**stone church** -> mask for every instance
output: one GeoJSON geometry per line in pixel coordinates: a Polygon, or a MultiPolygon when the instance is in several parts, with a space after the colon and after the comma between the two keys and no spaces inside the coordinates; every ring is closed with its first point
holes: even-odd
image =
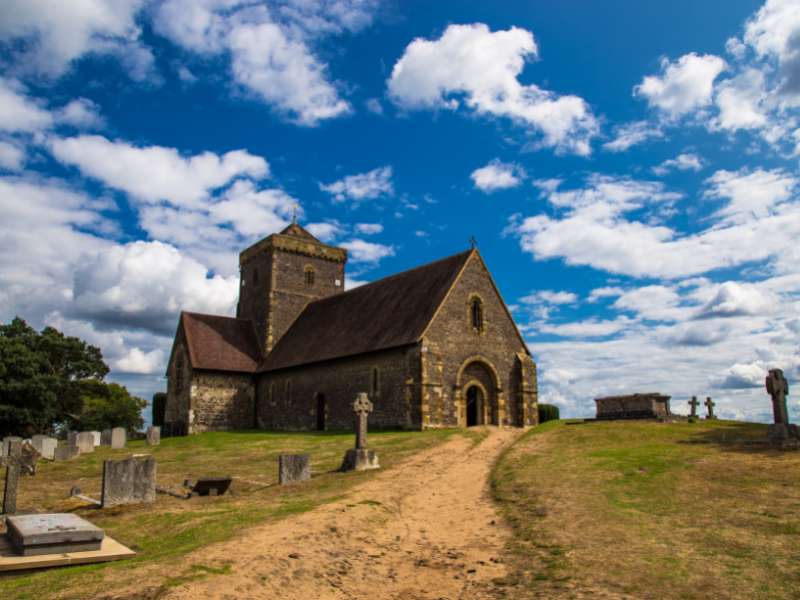
{"type": "Polygon", "coordinates": [[[478,250],[474,248],[344,292],[346,250],[322,243],[295,222],[287,228],[252,245],[240,254],[240,290],[236,318],[181,312],[167,371],[168,383],[165,430],[177,434],[233,429],[310,430],[353,428],[352,402],[358,392],[367,392],[374,405],[370,427],[417,429],[485,424],[528,426],[537,424],[537,384],[535,364],[478,250]]]}

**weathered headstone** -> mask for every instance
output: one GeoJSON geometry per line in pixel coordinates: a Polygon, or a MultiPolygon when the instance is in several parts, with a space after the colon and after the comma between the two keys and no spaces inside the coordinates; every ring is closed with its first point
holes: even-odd
{"type": "Polygon", "coordinates": [[[94,438],[91,432],[79,432],[76,437],[76,441],[75,445],[79,448],[81,454],[90,453],[94,452],[94,438]]]}
{"type": "Polygon", "coordinates": [[[22,442],[23,438],[16,436],[9,436],[3,439],[3,451],[2,453],[3,457],[9,456],[9,447],[12,442],[22,442]]]}
{"type": "Polygon", "coordinates": [[[697,408],[700,403],[698,401],[696,396],[692,396],[692,400],[687,403],[691,406],[691,410],[690,417],[695,418],[697,417],[697,408]]]}
{"type": "Polygon", "coordinates": [[[111,429],[106,429],[101,432],[101,445],[106,446],[110,446],[111,444],[111,429]]]}
{"type": "Polygon", "coordinates": [[[374,451],[367,449],[367,426],[369,413],[373,411],[373,406],[369,399],[367,394],[362,392],[358,394],[353,406],[356,419],[356,445],[354,449],[349,449],[346,453],[341,468],[342,471],[358,470],[367,470],[380,468],[377,455],[374,451]]]}
{"type": "Polygon", "coordinates": [[[41,455],[37,449],[32,444],[29,440],[25,440],[21,445],[20,452],[18,456],[21,474],[26,475],[35,475],[37,463],[41,455]]]}
{"type": "Polygon", "coordinates": [[[74,514],[34,514],[9,517],[7,521],[8,532],[7,537],[17,552],[23,556],[30,556],[99,550],[104,536],[104,531],[74,514]]]}
{"type": "Polygon", "coordinates": [[[279,457],[279,481],[280,485],[286,485],[295,482],[310,480],[311,476],[310,459],[310,454],[281,454],[279,457]]]}
{"type": "Polygon", "coordinates": [[[126,432],[125,428],[120,427],[116,427],[111,430],[111,435],[110,444],[112,449],[120,449],[125,448],[127,439],[126,432]]]}
{"type": "Polygon", "coordinates": [[[40,454],[44,458],[50,460],[54,459],[55,448],[57,447],[58,441],[57,439],[44,435],[35,435],[30,439],[33,446],[40,454]]]}
{"type": "Polygon", "coordinates": [[[161,430],[161,426],[152,426],[152,425],[148,427],[146,435],[147,445],[160,445],[161,430]]]}
{"type": "Polygon", "coordinates": [[[156,477],[156,460],[152,456],[142,455],[135,455],[123,460],[105,460],[103,466],[102,493],[101,502],[103,508],[123,504],[154,502],[156,497],[155,483],[156,477]]]}
{"type": "Polygon", "coordinates": [[[766,378],[766,389],[772,400],[773,410],[774,424],[769,426],[768,431],[768,437],[770,441],[781,443],[792,438],[800,438],[797,426],[789,423],[788,411],[786,401],[786,397],[789,393],[789,387],[781,369],[770,369],[766,378]]]}
{"type": "Polygon", "coordinates": [[[101,432],[97,431],[91,431],[88,433],[91,433],[93,437],[93,442],[95,447],[97,447],[101,445],[101,432]]]}
{"type": "Polygon", "coordinates": [[[707,408],[707,413],[706,419],[711,420],[718,419],[714,413],[713,408],[715,404],[710,397],[706,397],[704,404],[707,408]]]}
{"type": "Polygon", "coordinates": [[[6,467],[4,491],[2,511],[5,515],[16,514],[16,506],[18,485],[20,473],[20,467],[16,460],[7,457],[3,460],[7,460],[6,467]]]}
{"type": "Polygon", "coordinates": [[[2,512],[7,515],[11,515],[16,513],[17,505],[17,496],[21,466],[22,442],[15,440],[9,440],[7,447],[7,455],[3,458],[3,462],[6,468],[2,512]]]}
{"type": "Polygon", "coordinates": [[[76,431],[69,431],[67,434],[67,443],[68,445],[77,447],[77,440],[78,432],[76,431]]]}
{"type": "Polygon", "coordinates": [[[61,444],[56,447],[54,451],[54,461],[59,462],[69,460],[74,458],[80,455],[80,451],[77,446],[66,444],[61,444]]]}

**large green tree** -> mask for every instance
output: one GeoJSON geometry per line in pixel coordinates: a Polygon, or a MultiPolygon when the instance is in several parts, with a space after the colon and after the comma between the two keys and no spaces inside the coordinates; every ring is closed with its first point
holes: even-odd
{"type": "Polygon", "coordinates": [[[112,398],[112,392],[100,397],[91,385],[108,386],[103,381],[109,370],[99,349],[78,338],[67,336],[50,326],[38,332],[17,316],[11,323],[0,325],[0,435],[28,435],[38,432],[50,431],[62,425],[80,422],[88,389],[94,390],[94,397],[112,398]]]}
{"type": "Polygon", "coordinates": [[[140,430],[143,425],[142,411],[147,405],[147,401],[131,395],[125,387],[115,383],[107,383],[99,381],[86,381],[82,386],[82,395],[83,405],[74,427],[84,430],[101,430],[116,427],[123,427],[130,432],[140,430]]]}

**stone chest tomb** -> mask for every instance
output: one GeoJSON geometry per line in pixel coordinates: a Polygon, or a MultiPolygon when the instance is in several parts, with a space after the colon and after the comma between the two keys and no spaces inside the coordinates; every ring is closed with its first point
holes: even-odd
{"type": "Polygon", "coordinates": [[[597,413],[596,416],[597,420],[666,418],[671,416],[669,401],[671,397],[657,393],[637,393],[635,394],[603,397],[595,399],[597,413]]]}

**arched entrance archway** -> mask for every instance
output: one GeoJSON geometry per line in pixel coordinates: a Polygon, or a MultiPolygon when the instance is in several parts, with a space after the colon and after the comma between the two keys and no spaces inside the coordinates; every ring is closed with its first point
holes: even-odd
{"type": "Polygon", "coordinates": [[[326,402],[325,395],[321,393],[316,393],[316,430],[321,431],[325,431],[326,421],[326,402]]]}
{"type": "Polygon", "coordinates": [[[459,424],[469,426],[486,424],[499,425],[502,420],[501,402],[500,397],[502,391],[496,369],[488,360],[478,354],[465,360],[458,370],[455,394],[460,404],[459,424]]]}

